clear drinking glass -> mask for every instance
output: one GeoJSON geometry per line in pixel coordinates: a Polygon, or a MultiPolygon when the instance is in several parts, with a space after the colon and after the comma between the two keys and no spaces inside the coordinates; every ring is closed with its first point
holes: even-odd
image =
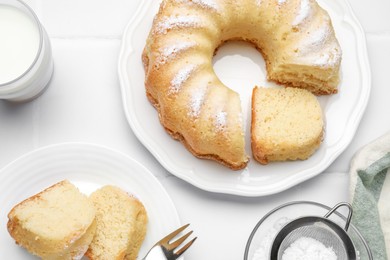
{"type": "Polygon", "coordinates": [[[45,30],[39,21],[33,10],[26,4],[19,0],[0,0],[0,99],[18,102],[28,101],[40,95],[46,88],[51,78],[53,71],[53,61],[50,41],[45,30]]]}

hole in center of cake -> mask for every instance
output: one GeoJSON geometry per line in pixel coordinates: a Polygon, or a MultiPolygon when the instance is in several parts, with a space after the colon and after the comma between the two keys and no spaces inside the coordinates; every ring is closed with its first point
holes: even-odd
{"type": "Polygon", "coordinates": [[[232,42],[227,42],[220,47],[213,59],[213,65],[215,72],[223,84],[234,90],[240,94],[244,92],[248,92],[251,93],[253,87],[260,84],[264,85],[268,83],[266,79],[266,71],[264,59],[259,51],[252,45],[248,43],[240,41],[234,41],[232,42]]]}
{"type": "MultiPolygon", "coordinates": [[[[235,91],[240,95],[242,111],[244,119],[244,124],[246,135],[246,142],[247,146],[250,142],[248,140],[250,128],[250,120],[251,102],[252,90],[254,86],[273,87],[277,86],[275,83],[267,81],[265,62],[261,54],[252,44],[241,41],[232,41],[224,44],[219,48],[213,59],[213,67],[216,74],[223,84],[235,91]]],[[[248,151],[251,149],[247,147],[248,151]]]]}

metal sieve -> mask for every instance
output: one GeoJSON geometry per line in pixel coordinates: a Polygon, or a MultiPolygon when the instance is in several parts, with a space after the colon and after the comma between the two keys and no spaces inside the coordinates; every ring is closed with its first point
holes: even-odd
{"type": "Polygon", "coordinates": [[[304,237],[314,239],[318,241],[328,248],[331,248],[336,255],[338,260],[357,260],[356,251],[352,241],[347,232],[352,216],[352,206],[348,203],[343,202],[334,206],[324,217],[312,216],[302,217],[294,220],[285,225],[278,233],[275,238],[272,245],[270,259],[273,260],[281,260],[285,252],[291,245],[293,243],[299,239],[304,237]],[[345,227],[343,228],[329,219],[329,216],[335,212],[340,206],[346,206],[349,210],[345,225],[345,227]]]}

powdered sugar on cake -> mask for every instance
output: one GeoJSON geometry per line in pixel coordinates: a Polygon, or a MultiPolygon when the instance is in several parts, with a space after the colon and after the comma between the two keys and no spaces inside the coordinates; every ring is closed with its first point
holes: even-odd
{"type": "Polygon", "coordinates": [[[300,3],[300,5],[297,16],[295,18],[292,24],[294,27],[299,25],[300,24],[311,14],[311,10],[310,1],[308,0],[302,0],[300,3]]]}
{"type": "Polygon", "coordinates": [[[201,23],[200,18],[196,16],[170,16],[168,17],[164,17],[155,27],[154,32],[160,34],[166,34],[169,30],[174,29],[197,27],[199,27],[201,23]]]}
{"type": "Polygon", "coordinates": [[[323,27],[314,32],[310,34],[310,39],[305,41],[304,43],[300,42],[301,46],[299,53],[300,57],[305,57],[304,60],[317,66],[334,66],[340,60],[341,54],[337,46],[333,44],[327,48],[327,50],[323,49],[329,39],[331,35],[331,31],[327,27],[323,27]]]}
{"type": "Polygon", "coordinates": [[[201,109],[202,105],[204,101],[205,94],[205,90],[199,89],[200,90],[195,90],[192,95],[190,101],[190,107],[189,116],[196,118],[199,116],[201,109]]]}
{"type": "Polygon", "coordinates": [[[169,94],[173,94],[178,92],[181,88],[182,84],[190,77],[191,73],[195,70],[196,66],[192,64],[178,71],[178,72],[175,76],[171,81],[171,85],[169,90],[169,94]]]}
{"type": "Polygon", "coordinates": [[[314,64],[318,66],[334,66],[338,61],[340,58],[340,53],[337,49],[333,48],[327,53],[325,53],[323,54],[314,61],[314,64]]]}
{"type": "Polygon", "coordinates": [[[223,131],[225,128],[227,124],[227,112],[225,111],[219,111],[215,116],[215,125],[217,130],[219,131],[223,131]]]}
{"type": "Polygon", "coordinates": [[[177,43],[164,48],[160,49],[160,54],[157,58],[156,63],[158,65],[164,64],[168,61],[174,59],[178,54],[195,46],[197,44],[194,42],[179,42],[177,43]]]}
{"type": "Polygon", "coordinates": [[[302,46],[300,49],[300,54],[303,55],[315,53],[317,51],[323,51],[323,47],[331,35],[331,33],[328,27],[323,27],[311,33],[309,38],[298,44],[302,46]]]}
{"type": "Polygon", "coordinates": [[[177,0],[177,2],[181,3],[185,2],[186,3],[190,3],[198,5],[202,7],[202,8],[209,9],[217,11],[218,10],[218,6],[216,2],[212,0],[177,0]]]}

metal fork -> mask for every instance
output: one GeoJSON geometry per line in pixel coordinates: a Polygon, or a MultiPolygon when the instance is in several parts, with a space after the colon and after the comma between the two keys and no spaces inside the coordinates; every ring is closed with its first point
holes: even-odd
{"type": "Polygon", "coordinates": [[[147,254],[142,260],[175,260],[179,258],[193,243],[197,238],[197,237],[194,238],[186,244],[179,249],[175,250],[194,232],[190,231],[181,237],[176,240],[172,242],[170,241],[174,238],[185,229],[190,225],[186,224],[166,236],[159,241],[151,248],[147,254]]]}

